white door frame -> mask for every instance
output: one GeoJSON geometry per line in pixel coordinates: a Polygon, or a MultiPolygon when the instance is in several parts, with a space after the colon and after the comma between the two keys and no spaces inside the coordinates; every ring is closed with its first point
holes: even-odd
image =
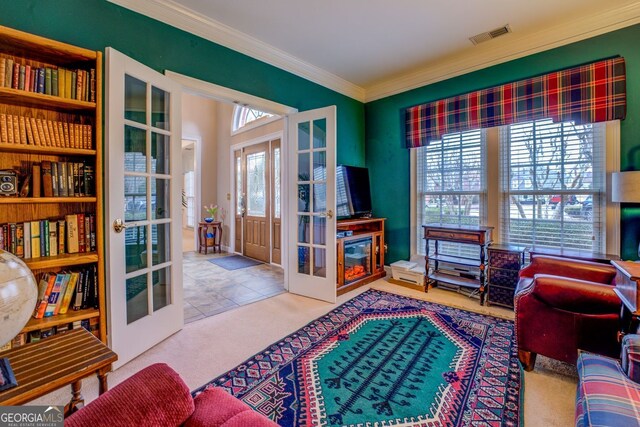
{"type": "MultiPolygon", "coordinates": [[[[288,162],[286,153],[288,148],[288,127],[289,123],[288,114],[298,113],[297,109],[292,107],[208,82],[165,69],[165,75],[181,85],[185,93],[204,97],[227,103],[246,104],[263,111],[278,115],[283,116],[283,130],[281,144],[281,170],[283,189],[286,185],[288,174],[288,162]]],[[[287,269],[288,235],[287,216],[288,196],[287,191],[282,191],[281,195],[283,239],[282,244],[282,267],[284,271],[284,289],[289,290],[289,281],[287,269]]],[[[235,252],[235,243],[231,231],[235,229],[235,204],[231,203],[229,217],[234,218],[230,227],[229,252],[235,252]]],[[[230,191],[234,202],[236,193],[231,191],[234,186],[235,177],[231,177],[231,186],[230,191]]]]}
{"type": "Polygon", "coordinates": [[[195,182],[194,219],[194,251],[198,252],[198,226],[195,224],[199,222],[200,215],[202,211],[201,198],[201,176],[202,154],[202,140],[200,136],[188,135],[182,134],[182,140],[186,140],[194,142],[195,160],[195,173],[194,178],[195,182]]]}

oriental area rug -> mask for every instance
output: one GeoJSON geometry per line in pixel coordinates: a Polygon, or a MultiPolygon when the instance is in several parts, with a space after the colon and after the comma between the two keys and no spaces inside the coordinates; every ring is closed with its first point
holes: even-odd
{"type": "Polygon", "coordinates": [[[259,353],[242,364],[195,391],[194,396],[208,387],[222,387],[255,410],[283,426],[522,426],[522,372],[517,358],[513,322],[381,291],[368,290],[259,353]]]}

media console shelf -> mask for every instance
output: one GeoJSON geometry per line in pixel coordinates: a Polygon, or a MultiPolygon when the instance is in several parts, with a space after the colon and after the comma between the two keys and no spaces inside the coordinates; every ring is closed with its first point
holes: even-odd
{"type": "Polygon", "coordinates": [[[462,226],[435,224],[423,225],[425,244],[425,290],[428,291],[430,284],[439,283],[457,288],[470,288],[478,291],[481,305],[484,304],[486,284],[485,272],[486,268],[486,248],[491,242],[491,234],[493,227],[479,226],[462,226]],[[440,254],[439,241],[479,245],[479,258],[469,258],[440,254]],[[441,263],[457,266],[462,270],[466,270],[472,274],[462,273],[458,275],[450,274],[441,268],[441,263]],[[429,240],[435,240],[435,252],[430,255],[429,240]]]}
{"type": "Polygon", "coordinates": [[[346,232],[352,235],[337,238],[337,294],[340,295],[346,292],[376,280],[385,276],[384,261],[385,244],[384,239],[384,218],[364,218],[360,219],[337,220],[337,233],[346,232]]]}

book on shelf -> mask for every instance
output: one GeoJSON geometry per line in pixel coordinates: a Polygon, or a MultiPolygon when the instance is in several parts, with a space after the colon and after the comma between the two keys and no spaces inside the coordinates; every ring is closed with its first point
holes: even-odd
{"type": "Polygon", "coordinates": [[[13,115],[12,118],[13,142],[17,144],[21,143],[20,136],[20,132],[19,121],[18,116],[13,115]]]}
{"type": "Polygon", "coordinates": [[[78,252],[86,252],[85,239],[85,221],[84,214],[76,214],[77,220],[78,234],[77,232],[78,240],[78,252]]]}
{"type": "Polygon", "coordinates": [[[46,222],[48,222],[49,236],[49,256],[54,256],[58,255],[58,243],[57,241],[58,237],[57,224],[58,224],[57,220],[50,220],[46,222]]]}
{"type": "Polygon", "coordinates": [[[76,188],[74,180],[75,178],[75,174],[74,163],[72,162],[67,162],[67,181],[68,195],[71,197],[76,196],[75,189],[76,188]]]}
{"type": "Polygon", "coordinates": [[[46,309],[48,304],[49,297],[53,288],[56,278],[56,273],[44,273],[41,277],[39,282],[38,293],[38,297],[36,305],[33,316],[35,318],[43,318],[46,309]]]}
{"type": "Polygon", "coordinates": [[[57,162],[58,182],[58,189],[60,197],[68,197],[68,190],[67,185],[68,179],[67,175],[68,169],[65,162],[57,162]]]}
{"type": "Polygon", "coordinates": [[[31,244],[31,229],[30,222],[25,222],[24,224],[23,222],[24,244],[24,258],[27,259],[32,257],[31,244]]]}
{"type": "Polygon", "coordinates": [[[52,168],[52,162],[44,159],[41,163],[42,187],[43,192],[45,197],[53,197],[54,195],[53,191],[52,168]]]}
{"type": "Polygon", "coordinates": [[[0,140],[3,144],[7,144],[8,142],[7,114],[1,112],[0,117],[0,140]]]}
{"type": "Polygon", "coordinates": [[[39,221],[30,221],[31,229],[31,246],[32,258],[38,258],[41,256],[40,245],[40,226],[39,221]]]}
{"type": "Polygon", "coordinates": [[[48,237],[50,236],[49,229],[49,222],[46,220],[41,220],[40,223],[41,247],[41,252],[42,256],[50,256],[50,242],[48,237]]]}
{"type": "Polygon", "coordinates": [[[57,229],[59,234],[58,235],[58,253],[63,255],[66,251],[66,243],[65,245],[66,240],[65,235],[66,237],[66,224],[65,220],[61,219],[59,220],[58,221],[58,227],[57,229]]]}
{"type": "Polygon", "coordinates": [[[57,162],[51,162],[52,185],[52,193],[54,197],[59,197],[60,193],[59,192],[59,185],[58,170],[58,166],[57,162]]]}
{"type": "Polygon", "coordinates": [[[71,276],[70,277],[61,302],[61,306],[59,312],[60,314],[64,314],[68,311],[71,301],[73,295],[76,288],[77,283],[80,273],[76,272],[67,273],[71,276]]]}
{"type": "Polygon", "coordinates": [[[31,188],[32,197],[37,198],[41,196],[41,185],[42,181],[41,172],[41,165],[33,163],[32,168],[32,178],[31,182],[32,190],[31,188]]]}
{"type": "Polygon", "coordinates": [[[66,220],[67,236],[67,245],[66,243],[68,253],[78,253],[80,249],[79,245],[78,232],[78,216],[74,214],[66,215],[65,220],[66,220]]]}
{"type": "Polygon", "coordinates": [[[53,316],[56,311],[56,307],[58,304],[58,300],[60,297],[60,293],[63,288],[63,286],[65,279],[65,274],[56,274],[56,278],[48,300],[48,303],[44,313],[44,317],[49,317],[53,316]]]}
{"type": "Polygon", "coordinates": [[[21,258],[24,258],[24,230],[22,222],[21,223],[15,224],[15,232],[16,246],[15,255],[21,258]]]}

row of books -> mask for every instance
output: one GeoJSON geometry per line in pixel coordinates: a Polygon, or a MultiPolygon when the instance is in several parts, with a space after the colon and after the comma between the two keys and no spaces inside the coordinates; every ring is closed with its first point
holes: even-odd
{"type": "Polygon", "coordinates": [[[17,144],[54,147],[86,149],[91,149],[93,144],[92,126],[88,124],[70,123],[66,122],[49,120],[38,118],[6,114],[2,113],[0,116],[0,142],[4,144],[17,144]]]}
{"type": "Polygon", "coordinates": [[[94,67],[89,70],[79,69],[72,70],[53,67],[36,67],[29,64],[22,64],[12,58],[0,57],[0,87],[4,87],[83,101],[95,102],[96,76],[94,67]]]}
{"type": "Polygon", "coordinates": [[[85,328],[99,338],[99,323],[98,318],[92,318],[77,321],[35,331],[20,333],[10,341],[0,348],[0,351],[4,351],[13,348],[19,347],[25,344],[40,341],[40,340],[57,334],[64,333],[72,329],[85,328]]]}
{"type": "MultiPolygon", "coordinates": [[[[80,162],[54,162],[45,160],[41,162],[40,167],[33,168],[33,182],[39,184],[41,178],[42,188],[43,197],[76,197],[93,196],[95,193],[95,179],[93,166],[80,162]]],[[[31,194],[35,197],[40,197],[35,192],[31,194]]]]}
{"type": "Polygon", "coordinates": [[[51,317],[60,314],[65,314],[69,309],[76,310],[91,308],[98,308],[98,297],[97,268],[95,264],[77,271],[67,271],[56,273],[43,273],[39,281],[38,292],[38,299],[34,310],[33,317],[37,319],[45,317],[51,317]]]}
{"type": "Polygon", "coordinates": [[[10,252],[19,257],[27,259],[66,254],[92,252],[96,251],[96,223],[94,214],[85,214],[81,213],[66,215],[64,219],[43,220],[20,223],[4,223],[0,228],[0,249],[10,252]]]}

